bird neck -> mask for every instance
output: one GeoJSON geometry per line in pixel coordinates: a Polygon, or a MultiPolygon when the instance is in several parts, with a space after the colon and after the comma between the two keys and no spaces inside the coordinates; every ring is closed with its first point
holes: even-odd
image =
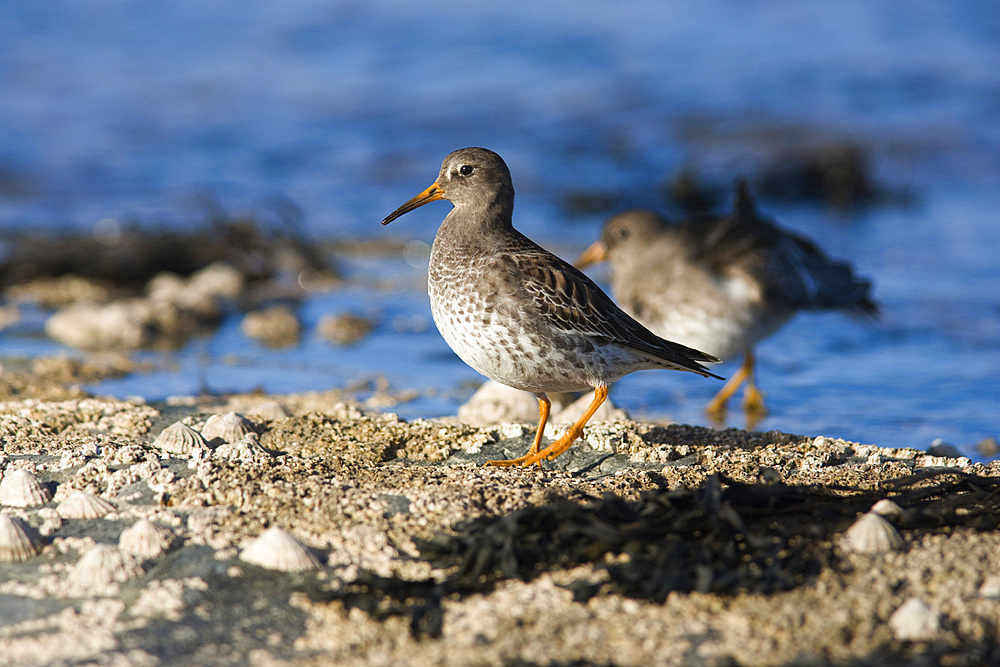
{"type": "Polygon", "coordinates": [[[487,239],[497,235],[509,233],[512,229],[513,197],[497,196],[488,200],[481,200],[475,203],[461,203],[456,205],[441,224],[437,237],[450,239],[462,245],[477,245],[487,239]]]}

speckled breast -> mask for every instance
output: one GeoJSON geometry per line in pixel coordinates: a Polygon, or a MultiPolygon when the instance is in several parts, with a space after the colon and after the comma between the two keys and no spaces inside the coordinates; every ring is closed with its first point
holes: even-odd
{"type": "Polygon", "coordinates": [[[580,365],[577,355],[562,342],[560,332],[545,329],[497,282],[486,258],[442,262],[438,253],[432,252],[428,284],[433,319],[442,336],[456,354],[468,365],[483,375],[509,386],[533,392],[584,390],[595,385],[590,369],[580,365]]]}

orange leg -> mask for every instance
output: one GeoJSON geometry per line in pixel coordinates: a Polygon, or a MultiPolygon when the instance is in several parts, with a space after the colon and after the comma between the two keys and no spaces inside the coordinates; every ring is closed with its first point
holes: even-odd
{"type": "Polygon", "coordinates": [[[743,407],[748,419],[748,428],[751,428],[765,416],[767,412],[764,403],[764,394],[756,385],[754,374],[754,369],[755,361],[751,352],[747,352],[744,364],[747,368],[747,386],[744,393],[743,407]]]}
{"type": "Polygon", "coordinates": [[[726,410],[726,404],[748,378],[749,374],[752,374],[753,359],[752,354],[748,352],[745,356],[743,363],[736,373],[731,376],[730,378],[706,407],[705,411],[712,420],[720,422],[724,421],[726,410]],[[748,372],[748,360],[750,369],[748,372]]]}
{"type": "MultiPolygon", "coordinates": [[[[608,386],[597,386],[595,390],[594,398],[585,412],[581,417],[559,440],[542,450],[530,452],[524,456],[509,462],[500,462],[509,465],[517,465],[528,466],[534,463],[539,463],[543,459],[552,460],[565,452],[576,439],[582,436],[584,426],[606,399],[608,395],[608,386]]],[[[489,462],[495,465],[498,462],[489,462]]]]}
{"type": "MultiPolygon", "coordinates": [[[[538,453],[550,412],[551,403],[546,394],[536,394],[539,404],[539,423],[531,448],[527,454],[516,459],[506,460],[492,460],[487,462],[487,465],[502,467],[507,467],[517,465],[530,465],[524,462],[538,453]]],[[[536,460],[539,466],[541,466],[540,460],[536,460]]]]}
{"type": "Polygon", "coordinates": [[[752,350],[747,350],[740,368],[727,382],[707,406],[705,412],[714,420],[720,422],[724,421],[727,401],[734,395],[741,386],[745,383],[743,407],[748,419],[748,429],[752,427],[761,420],[766,413],[762,392],[757,386],[755,380],[755,359],[752,350]]]}

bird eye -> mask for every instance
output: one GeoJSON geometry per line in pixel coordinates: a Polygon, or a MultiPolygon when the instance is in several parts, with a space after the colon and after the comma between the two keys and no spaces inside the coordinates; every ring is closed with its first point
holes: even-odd
{"type": "Polygon", "coordinates": [[[625,227],[619,227],[616,231],[616,235],[618,239],[626,239],[629,235],[629,230],[625,227]]]}
{"type": "Polygon", "coordinates": [[[468,165],[464,165],[459,168],[459,173],[464,176],[468,176],[472,174],[474,170],[473,166],[468,165]]]}

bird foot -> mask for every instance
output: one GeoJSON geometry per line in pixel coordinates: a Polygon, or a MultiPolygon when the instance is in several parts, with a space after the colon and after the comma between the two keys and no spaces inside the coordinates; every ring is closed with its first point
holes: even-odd
{"type": "Polygon", "coordinates": [[[758,421],[764,417],[767,413],[764,401],[764,395],[762,391],[754,385],[748,385],[744,392],[743,405],[744,410],[748,417],[758,421]]]}
{"type": "Polygon", "coordinates": [[[538,463],[539,467],[541,465],[539,456],[537,452],[533,453],[529,453],[516,459],[502,460],[491,460],[486,462],[486,465],[497,467],[529,466],[533,463],[538,463]]]}
{"type": "Polygon", "coordinates": [[[754,385],[749,385],[744,393],[743,407],[745,412],[746,420],[746,428],[752,430],[762,421],[767,414],[767,410],[764,404],[764,394],[754,385]]]}
{"type": "Polygon", "coordinates": [[[515,459],[507,460],[491,460],[485,464],[497,467],[506,467],[521,466],[526,467],[536,463],[541,469],[541,460],[553,460],[563,453],[570,447],[571,443],[582,435],[582,430],[572,429],[561,438],[547,447],[538,451],[531,451],[523,456],[515,459]]]}
{"type": "Polygon", "coordinates": [[[726,401],[713,400],[706,406],[705,411],[706,415],[716,424],[724,424],[726,420],[727,408],[726,401]]]}

